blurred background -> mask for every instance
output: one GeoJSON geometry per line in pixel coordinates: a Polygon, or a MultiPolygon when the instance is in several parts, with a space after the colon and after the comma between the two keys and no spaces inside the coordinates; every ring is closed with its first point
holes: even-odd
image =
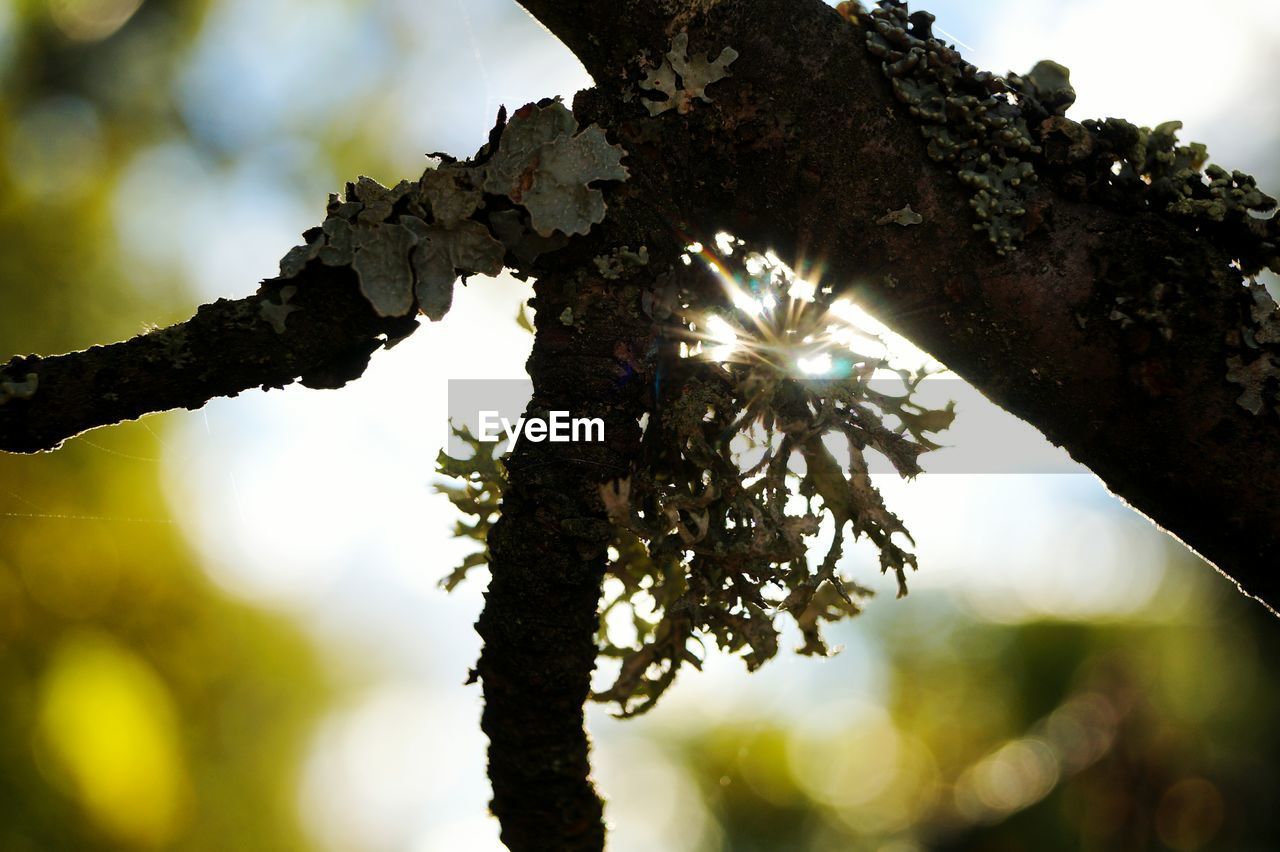
{"type": "MultiPolygon", "coordinates": [[[[377,356],[364,379],[339,392],[258,392],[91,433],[41,457],[0,456],[0,850],[318,850],[385,852],[498,849],[496,824],[488,817],[479,687],[462,685],[475,658],[483,576],[447,596],[437,583],[470,548],[451,539],[452,509],[435,491],[434,457],[446,439],[446,380],[520,377],[531,338],[514,321],[528,286],[508,278],[472,280],[446,321],[377,356]]],[[[750,677],[737,660],[713,654],[705,674],[685,676],[648,717],[622,722],[593,707],[590,722],[615,850],[1270,850],[1279,848],[1280,624],[1110,495],[1087,473],[1050,475],[934,475],[881,487],[918,538],[921,569],[901,602],[865,549],[847,555],[845,570],[880,593],[865,615],[829,632],[842,653],[821,661],[784,654],[750,677]]],[[[474,152],[498,110],[588,85],[577,61],[508,0],[0,0],[0,355],[73,350],[185,319],[200,302],[250,294],[345,179],[366,173],[386,183],[421,173],[424,151],[474,152]]],[[[1073,68],[1077,119],[1117,114],[1148,126],[1174,117],[1223,164],[1255,173],[1266,190],[1280,190],[1279,6],[1269,0],[1083,0],[1067,5],[1046,0],[934,1],[940,29],[985,69],[1023,71],[1049,56],[1073,68]]]]}

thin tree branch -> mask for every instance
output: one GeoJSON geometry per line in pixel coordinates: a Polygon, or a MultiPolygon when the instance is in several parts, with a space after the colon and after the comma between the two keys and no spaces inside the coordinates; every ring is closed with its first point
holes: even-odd
{"type": "Polygon", "coordinates": [[[626,183],[610,191],[606,220],[563,249],[538,258],[534,300],[536,336],[527,367],[534,389],[528,415],[545,417],[548,411],[571,411],[575,417],[598,417],[604,422],[603,442],[565,443],[520,441],[506,462],[507,476],[499,519],[488,536],[491,579],[477,629],[485,644],[475,672],[483,684],[485,705],[481,726],[490,740],[489,773],[494,793],[491,808],[502,824],[502,840],[510,849],[597,852],[604,844],[603,806],[589,778],[588,742],[582,713],[597,655],[598,604],[613,528],[598,492],[601,484],[629,476],[640,453],[640,417],[652,403],[651,343],[657,329],[642,305],[655,277],[676,265],[684,244],[670,227],[670,188],[649,182],[647,174],[633,174],[626,183]],[[621,246],[647,247],[646,263],[606,274],[597,261],[621,246]]]}
{"type": "Polygon", "coordinates": [[[203,305],[189,321],[118,343],[53,357],[19,356],[0,367],[0,376],[18,391],[0,402],[0,451],[31,452],[54,449],[68,438],[98,426],[134,419],[148,413],[177,408],[197,409],[216,396],[234,396],[246,389],[282,387],[300,378],[309,387],[336,388],[361,375],[373,350],[411,333],[418,323],[411,318],[379,318],[361,294],[350,268],[329,268],[315,262],[290,282],[267,281],[254,296],[203,305]]]}

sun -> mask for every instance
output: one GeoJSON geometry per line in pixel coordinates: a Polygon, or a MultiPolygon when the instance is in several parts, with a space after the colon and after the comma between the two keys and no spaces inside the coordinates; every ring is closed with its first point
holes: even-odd
{"type": "Polygon", "coordinates": [[[687,247],[686,264],[702,263],[721,284],[731,308],[713,309],[687,317],[687,340],[681,344],[681,357],[700,357],[726,365],[738,364],[760,366],[794,378],[827,379],[870,378],[880,371],[904,369],[937,373],[944,369],[934,359],[888,328],[847,295],[836,295],[834,286],[822,281],[822,266],[814,266],[802,277],[773,253],[746,250],[743,241],[723,232],[716,235],[713,248],[696,241],[687,247]]]}

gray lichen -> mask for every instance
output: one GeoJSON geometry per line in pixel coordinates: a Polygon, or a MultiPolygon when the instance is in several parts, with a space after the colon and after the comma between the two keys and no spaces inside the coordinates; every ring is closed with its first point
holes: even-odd
{"type": "Polygon", "coordinates": [[[624,245],[619,247],[608,254],[595,257],[593,262],[602,277],[609,280],[616,280],[622,277],[628,268],[641,267],[649,263],[648,246],[641,246],[638,251],[631,251],[629,246],[624,245]]]}
{"type": "Polygon", "coordinates": [[[279,289],[280,303],[274,303],[264,297],[261,302],[259,312],[261,318],[271,324],[277,334],[283,334],[286,330],[287,317],[294,312],[301,310],[299,306],[289,304],[292,297],[297,293],[296,285],[285,285],[279,289]]]}
{"type": "Polygon", "coordinates": [[[1036,64],[1028,74],[1024,76],[1013,74],[1008,75],[1008,82],[1011,88],[1019,93],[1024,102],[1032,103],[1048,116],[1063,116],[1076,101],[1076,93],[1070,82],[1070,72],[1068,68],[1051,60],[1042,60],[1036,64]]]}
{"type": "Polygon", "coordinates": [[[1228,335],[1235,352],[1227,358],[1227,381],[1244,388],[1237,401],[1240,406],[1255,416],[1264,413],[1270,406],[1280,415],[1280,308],[1263,285],[1255,281],[1248,281],[1246,288],[1240,333],[1228,335]]]}
{"type": "MultiPolygon", "coordinates": [[[[1171,121],[1147,129],[1117,118],[1079,123],[1065,117],[1076,98],[1067,67],[1043,60],[1027,74],[996,77],[965,62],[954,48],[932,37],[933,16],[926,12],[909,13],[904,0],[882,0],[870,13],[858,2],[841,2],[836,11],[865,30],[867,50],[879,60],[897,98],[920,124],[930,158],[949,166],[972,192],[970,203],[998,254],[1010,252],[1024,236],[1027,204],[1034,187],[1043,180],[1064,197],[1166,216],[1193,230],[1234,259],[1233,269],[1247,280],[1267,268],[1280,269],[1280,203],[1260,190],[1251,175],[1208,164],[1205,145],[1178,143],[1181,122],[1171,121]]],[[[1277,366],[1280,362],[1280,311],[1262,286],[1251,282],[1244,327],[1229,334],[1228,380],[1245,388],[1239,405],[1260,415],[1277,396],[1277,366]]],[[[1101,313],[1127,330],[1141,324],[1167,343],[1173,339],[1176,308],[1190,296],[1181,286],[1175,258],[1167,275],[1144,273],[1108,283],[1101,313]]],[[[1088,319],[1077,315],[1083,329],[1088,319]]]]}
{"type": "Polygon", "coordinates": [[[558,232],[568,235],[587,233],[592,225],[602,222],[606,211],[602,192],[589,186],[596,181],[624,181],[629,175],[620,162],[625,152],[620,146],[609,144],[601,127],[591,126],[574,136],[578,126],[570,111],[557,101],[544,107],[528,106],[516,112],[504,131],[494,158],[486,167],[485,192],[504,194],[528,212],[532,229],[543,238],[558,232]]]}
{"type": "Polygon", "coordinates": [[[377,224],[360,227],[355,232],[355,249],[351,265],[359,277],[360,289],[379,315],[389,317],[406,315],[413,305],[414,270],[409,261],[409,254],[417,242],[414,232],[402,224],[381,222],[377,224]]]}
{"type": "Polygon", "coordinates": [[[541,236],[550,236],[555,230],[568,235],[586,234],[593,225],[604,220],[605,206],[602,192],[588,185],[596,180],[625,180],[629,173],[621,164],[622,148],[608,144],[603,129],[597,126],[588,128],[576,136],[560,138],[544,146],[540,153],[540,168],[532,175],[530,188],[517,199],[529,213],[533,228],[541,236]]]}
{"type": "Polygon", "coordinates": [[[39,377],[36,372],[28,372],[21,381],[10,379],[0,379],[0,406],[12,399],[20,399],[24,400],[32,398],[38,389],[39,377]]]}
{"type": "Polygon", "coordinates": [[[429,169],[418,183],[403,181],[391,189],[366,176],[348,185],[345,200],[331,194],[324,225],[303,234],[308,243],[292,250],[281,262],[281,279],[294,278],[312,259],[333,267],[350,266],[357,274],[361,291],[380,316],[401,316],[409,313],[416,301],[430,319],[439,320],[448,309],[452,296],[452,287],[459,273],[496,275],[502,270],[505,247],[491,236],[484,225],[468,218],[480,207],[482,196],[475,176],[460,168],[443,174],[429,169]]]}
{"type": "Polygon", "coordinates": [[[876,220],[876,225],[885,225],[896,224],[906,227],[920,224],[924,221],[922,216],[913,210],[909,204],[899,210],[890,211],[876,220]]]}
{"type": "Polygon", "coordinates": [[[639,84],[641,89],[666,95],[666,100],[645,99],[644,103],[652,117],[674,109],[680,114],[688,114],[695,99],[710,103],[711,99],[706,93],[706,86],[731,75],[727,68],[738,56],[738,51],[726,46],[713,61],[705,55],[687,56],[688,34],[683,32],[674,35],[670,48],[659,65],[648,73],[639,84]]]}
{"type": "Polygon", "coordinates": [[[971,191],[970,204],[980,222],[973,227],[986,232],[993,247],[1002,255],[1012,250],[1022,237],[1027,198],[1037,179],[1031,158],[1041,153],[1024,119],[1022,105],[1038,98],[1058,109],[1074,100],[1064,67],[1043,62],[1024,78],[1014,76],[1008,81],[977,68],[963,60],[955,48],[940,41],[932,33],[933,16],[927,12],[909,13],[905,2],[886,0],[868,14],[849,4],[841,12],[866,24],[866,49],[879,60],[896,98],[921,125],[930,158],[948,165],[971,191]]]}
{"type": "Polygon", "coordinates": [[[1280,268],[1280,220],[1273,216],[1278,202],[1259,190],[1252,176],[1206,164],[1209,152],[1202,143],[1180,144],[1177,137],[1182,122],[1170,121],[1151,128],[1141,127],[1118,118],[1076,123],[1061,118],[1040,125],[1050,164],[1069,167],[1059,178],[1063,191],[1126,210],[1147,210],[1162,214],[1204,233],[1235,258],[1244,276],[1253,276],[1266,267],[1280,268]]]}
{"type": "Polygon", "coordinates": [[[536,159],[542,146],[573,133],[578,125],[571,112],[557,101],[545,107],[529,105],[516,112],[504,130],[495,153],[485,169],[484,191],[497,195],[511,195],[520,191],[522,180],[536,159]]]}
{"type": "MultiPolygon", "coordinates": [[[[1274,403],[1277,397],[1274,387],[1269,388],[1268,384],[1280,383],[1280,361],[1268,353],[1263,353],[1252,361],[1247,363],[1235,355],[1227,359],[1228,369],[1227,380],[1232,383],[1241,386],[1244,390],[1237,400],[1238,405],[1255,416],[1263,413],[1269,400],[1274,403]]],[[[1276,406],[1277,413],[1280,413],[1280,406],[1276,406]]]]}
{"type": "Polygon", "coordinates": [[[303,234],[305,243],[291,250],[280,262],[280,279],[295,279],[313,260],[330,267],[351,267],[357,275],[361,291],[380,316],[403,316],[417,305],[431,320],[440,320],[449,309],[456,277],[474,274],[496,275],[502,270],[508,249],[519,263],[531,263],[539,254],[562,247],[571,234],[585,234],[605,217],[604,193],[590,185],[598,181],[624,181],[629,174],[620,162],[626,151],[608,143],[603,129],[594,125],[580,132],[571,112],[558,101],[521,108],[503,128],[494,154],[480,165],[451,161],[426,171],[418,182],[403,181],[391,189],[366,176],[348,184],[343,199],[331,194],[324,224],[303,234]],[[485,208],[485,193],[504,196],[520,207],[494,211],[487,226],[477,215],[485,208]]]}
{"type": "Polygon", "coordinates": [[[422,310],[433,322],[441,319],[451,306],[456,269],[492,276],[502,272],[505,249],[481,223],[471,220],[462,221],[453,227],[424,226],[420,220],[402,216],[402,220],[419,238],[410,257],[416,283],[414,292],[422,310]]]}
{"type": "Polygon", "coordinates": [[[1127,295],[1116,295],[1113,300],[1114,307],[1108,315],[1109,319],[1119,323],[1121,328],[1128,328],[1140,323],[1155,331],[1167,342],[1173,339],[1173,316],[1183,295],[1178,286],[1157,281],[1133,290],[1127,295]]]}
{"type": "Polygon", "coordinates": [[[470,218],[482,203],[482,188],[473,182],[475,169],[447,168],[427,170],[420,179],[419,186],[436,223],[446,228],[451,228],[470,218]]]}

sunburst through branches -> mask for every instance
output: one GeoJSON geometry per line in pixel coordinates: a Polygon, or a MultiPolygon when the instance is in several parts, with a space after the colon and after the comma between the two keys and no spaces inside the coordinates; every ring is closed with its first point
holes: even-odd
{"type": "MultiPolygon", "coordinates": [[[[914,400],[929,367],[908,370],[892,363],[892,334],[827,283],[797,274],[771,254],[753,251],[723,233],[711,245],[691,244],[684,268],[644,300],[659,333],[653,359],[654,386],[640,456],[628,477],[602,486],[599,494],[614,526],[598,641],[602,656],[617,661],[612,683],[594,694],[595,700],[616,703],[624,716],[649,710],[685,665],[699,668],[712,642],[755,669],[778,652],[782,621],[793,621],[802,639],[799,653],[826,655],[821,624],[859,613],[871,591],[850,579],[842,562],[846,537],[867,537],[879,551],[879,568],[896,576],[900,595],[906,593],[906,573],[917,566],[911,537],[898,517],[887,508],[869,472],[868,453],[880,453],[907,479],[921,472],[919,455],[938,446],[928,437],[950,426],[953,408],[931,409],[914,400]],[[829,537],[825,552],[815,545],[829,537]]],[[[492,464],[492,447],[472,442],[477,454],[468,462],[441,456],[441,471],[464,482],[446,490],[457,507],[478,520],[474,526],[459,524],[457,533],[479,538],[494,514],[494,487],[501,488],[501,466],[492,464]]],[[[483,558],[473,557],[450,581],[483,558]]]]}

